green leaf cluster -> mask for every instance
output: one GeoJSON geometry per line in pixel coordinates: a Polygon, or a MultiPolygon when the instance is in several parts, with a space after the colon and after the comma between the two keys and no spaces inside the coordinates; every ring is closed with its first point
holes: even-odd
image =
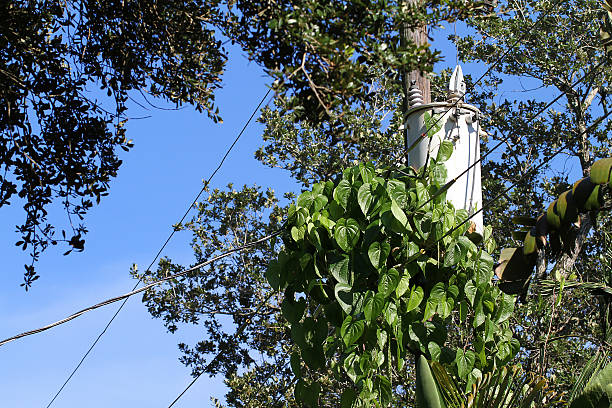
{"type": "MultiPolygon", "coordinates": [[[[292,358],[293,373],[300,379],[295,394],[297,400],[308,406],[316,406],[317,372],[329,366],[339,379],[348,378],[354,384],[343,392],[341,406],[370,405],[386,406],[391,402],[392,386],[388,373],[392,366],[401,369],[411,355],[425,355],[430,359],[448,364],[459,379],[468,387],[485,372],[510,360],[519,349],[508,326],[508,319],[514,310],[514,298],[502,293],[492,284],[493,258],[465,236],[469,225],[460,225],[469,216],[465,210],[456,210],[446,201],[443,186],[433,175],[445,170],[442,162],[433,161],[427,169],[417,172],[410,168],[377,168],[371,163],[363,163],[346,170],[335,183],[330,181],[315,184],[311,190],[303,192],[289,209],[287,228],[283,236],[284,248],[277,259],[270,263],[266,276],[274,290],[284,291],[283,314],[290,324],[292,337],[301,351],[292,358]],[[448,347],[449,325],[452,320],[468,329],[462,335],[460,349],[448,347]]],[[[489,237],[486,245],[495,247],[489,237]]]]}

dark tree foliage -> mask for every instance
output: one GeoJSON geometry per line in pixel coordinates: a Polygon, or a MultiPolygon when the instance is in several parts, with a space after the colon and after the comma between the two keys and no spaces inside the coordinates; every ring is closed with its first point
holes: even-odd
{"type": "Polygon", "coordinates": [[[228,55],[219,38],[223,36],[239,46],[275,79],[275,90],[285,98],[283,109],[297,120],[335,130],[326,139],[336,142],[350,131],[352,120],[342,113],[357,103],[369,102],[374,96],[367,88],[380,75],[371,68],[383,66],[389,78],[395,78],[400,67],[430,71],[438,53],[408,41],[400,45],[399,26],[414,27],[463,16],[475,7],[475,3],[450,0],[424,2],[418,9],[405,1],[263,1],[205,0],[187,1],[154,0],[4,1],[0,7],[0,106],[0,134],[2,138],[0,206],[23,201],[27,219],[17,228],[22,237],[18,244],[31,251],[32,264],[27,266],[24,285],[28,287],[37,277],[33,264],[49,245],[64,241],[70,250],[83,250],[85,229],[81,222],[85,213],[108,192],[110,180],[116,176],[120,163],[116,153],[118,148],[129,149],[131,143],[125,135],[126,105],[131,92],[147,93],[178,105],[190,104],[216,121],[220,119],[213,99],[228,55]],[[70,227],[58,234],[48,215],[50,203],[60,203],[68,215],[70,227]],[[98,101],[89,92],[94,89],[104,90],[109,98],[98,101]]]}
{"type": "Polygon", "coordinates": [[[439,54],[427,46],[401,41],[399,27],[416,27],[426,24],[434,26],[442,20],[450,20],[465,16],[476,7],[477,3],[449,0],[420,2],[418,7],[405,0],[387,1],[334,1],[304,0],[288,2],[262,1],[236,1],[238,12],[232,15],[231,28],[228,35],[248,51],[253,59],[278,80],[282,90],[288,97],[282,109],[295,112],[295,120],[318,124],[323,123],[335,143],[349,125],[350,119],[344,115],[356,103],[370,102],[375,93],[368,92],[367,85],[380,78],[372,66],[387,68],[386,74],[392,77],[403,68],[430,72],[439,54]]]}
{"type": "Polygon", "coordinates": [[[38,278],[33,265],[47,246],[65,242],[70,250],[82,250],[87,229],[81,222],[86,212],[108,192],[110,180],[116,176],[121,162],[117,155],[117,148],[128,150],[132,144],[125,136],[126,102],[130,91],[147,92],[178,104],[190,103],[216,120],[213,90],[217,87],[226,57],[210,26],[216,17],[216,9],[197,2],[151,1],[39,1],[1,1],[0,8],[0,148],[0,207],[15,203],[23,204],[26,219],[16,228],[22,238],[16,244],[30,250],[32,263],[27,265],[23,285],[27,288],[38,278]],[[61,204],[67,215],[70,226],[59,234],[49,217],[51,203],[61,204]],[[90,87],[105,90],[109,98],[99,103],[90,92],[90,87]],[[102,105],[114,106],[107,110],[102,105]]]}
{"type": "MultiPolygon", "coordinates": [[[[249,350],[258,350],[272,358],[286,347],[286,340],[275,321],[279,317],[278,296],[268,297],[271,293],[263,275],[277,245],[264,242],[258,246],[218,261],[204,273],[198,270],[172,282],[172,290],[147,291],[143,298],[152,316],[163,319],[168,330],[173,333],[184,323],[201,324],[206,334],[203,340],[192,346],[184,344],[178,345],[183,353],[182,361],[197,373],[204,368],[206,360],[205,356],[211,353],[220,353],[219,357],[208,369],[209,373],[225,372],[235,372],[238,367],[252,365],[254,359],[249,350]],[[251,323],[239,338],[234,338],[226,326],[230,322],[240,327],[247,320],[251,323]],[[258,311],[257,306],[264,301],[266,306],[258,311]]],[[[193,232],[192,246],[196,258],[195,263],[203,262],[219,252],[259,239],[280,228],[283,213],[278,206],[278,200],[272,191],[263,192],[259,187],[245,187],[237,191],[231,184],[227,191],[213,190],[206,201],[198,204],[194,219],[179,227],[193,232]]],[[[158,271],[151,275],[144,275],[144,281],[155,280],[159,275],[178,272],[182,267],[165,258],[160,263],[158,271]]]]}

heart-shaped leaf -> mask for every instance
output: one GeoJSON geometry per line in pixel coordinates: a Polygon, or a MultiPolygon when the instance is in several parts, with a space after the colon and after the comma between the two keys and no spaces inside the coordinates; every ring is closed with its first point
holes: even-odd
{"type": "Polygon", "coordinates": [[[344,179],[339,182],[338,186],[334,189],[333,198],[342,208],[347,209],[350,196],[352,188],[351,184],[348,180],[344,179]]]}
{"type": "Polygon", "coordinates": [[[360,237],[360,228],[358,222],[351,218],[347,219],[341,218],[337,222],[334,228],[334,237],[339,247],[346,252],[350,252],[354,248],[358,242],[360,237]]]}
{"type": "Polygon", "coordinates": [[[399,298],[405,294],[408,290],[410,287],[410,281],[411,277],[405,270],[405,272],[401,277],[396,288],[396,297],[399,298]]]}
{"type": "Polygon", "coordinates": [[[390,252],[390,245],[386,242],[373,242],[369,247],[368,252],[368,256],[373,266],[377,269],[379,269],[385,266],[388,256],[390,252]]]}
{"type": "Polygon", "coordinates": [[[389,297],[393,292],[396,288],[399,282],[399,272],[395,268],[391,268],[386,272],[381,274],[378,286],[378,292],[382,294],[385,297],[389,297]]]}
{"type": "Polygon", "coordinates": [[[453,145],[451,141],[445,140],[440,144],[438,151],[436,159],[436,161],[440,163],[443,162],[447,161],[452,155],[453,151],[453,145]]]}
{"type": "Polygon", "coordinates": [[[338,282],[346,284],[350,284],[351,282],[349,265],[350,263],[348,255],[344,254],[338,254],[330,257],[329,262],[329,269],[332,275],[338,282]]]}
{"type": "Polygon", "coordinates": [[[464,288],[464,292],[471,306],[474,307],[474,302],[477,292],[477,288],[472,280],[468,280],[465,285],[464,288]]]}
{"type": "Polygon", "coordinates": [[[468,375],[474,367],[475,359],[475,355],[473,351],[469,350],[464,352],[462,349],[458,349],[456,353],[455,362],[457,364],[458,374],[461,379],[466,379],[468,375]]]}
{"type": "Polygon", "coordinates": [[[359,366],[359,358],[356,353],[352,353],[344,358],[343,366],[347,374],[352,381],[355,382],[360,371],[359,366]]]}
{"type": "Polygon", "coordinates": [[[351,291],[352,287],[349,285],[341,283],[335,284],[335,297],[338,302],[345,313],[350,314],[352,310],[353,306],[352,307],[353,299],[353,294],[351,291]]]}
{"type": "Polygon", "coordinates": [[[387,305],[387,307],[384,312],[385,321],[392,327],[396,325],[398,318],[397,309],[397,305],[396,307],[395,303],[389,302],[387,305]]]}
{"type": "Polygon", "coordinates": [[[407,305],[407,312],[408,312],[415,309],[420,305],[422,301],[424,296],[424,292],[422,288],[419,286],[413,286],[410,292],[410,296],[407,305]]]}
{"type": "Polygon", "coordinates": [[[360,163],[359,166],[360,174],[361,178],[364,183],[370,183],[374,177],[376,173],[374,166],[370,163],[360,163]]]}
{"type": "Polygon", "coordinates": [[[341,327],[341,336],[347,348],[360,338],[364,331],[365,325],[365,320],[354,320],[352,316],[348,315],[344,321],[341,327]]]}
{"type": "Polygon", "coordinates": [[[358,192],[357,197],[359,205],[364,215],[367,217],[374,202],[374,196],[372,193],[372,185],[368,183],[365,183],[359,188],[358,192]]]}
{"type": "Polygon", "coordinates": [[[444,267],[450,267],[458,264],[461,260],[461,250],[460,246],[456,242],[452,242],[447,249],[444,259],[444,267]]]}
{"type": "Polygon", "coordinates": [[[283,316],[287,321],[291,323],[298,322],[302,317],[306,307],[306,302],[304,298],[302,298],[297,301],[295,301],[289,297],[285,297],[281,305],[281,308],[283,316]]]}
{"type": "Polygon", "coordinates": [[[385,298],[382,294],[378,293],[374,295],[367,298],[364,307],[364,312],[365,316],[368,321],[374,321],[381,313],[384,308],[385,304],[385,298]]]}
{"type": "Polygon", "coordinates": [[[401,207],[406,207],[408,203],[408,197],[406,191],[406,187],[404,183],[400,181],[396,180],[389,180],[386,185],[386,188],[390,198],[394,201],[401,207]]]}

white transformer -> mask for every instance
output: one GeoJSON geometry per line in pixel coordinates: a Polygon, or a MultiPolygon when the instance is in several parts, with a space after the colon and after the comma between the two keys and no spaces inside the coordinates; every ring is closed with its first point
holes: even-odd
{"type": "MultiPolygon", "coordinates": [[[[451,158],[445,163],[447,170],[447,182],[459,176],[458,180],[450,187],[446,194],[447,200],[451,202],[456,209],[466,209],[470,215],[482,208],[481,166],[479,161],[480,157],[480,143],[479,136],[482,132],[479,122],[481,113],[476,107],[462,102],[462,98],[465,94],[465,84],[461,67],[457,65],[451,77],[448,89],[448,99],[444,102],[435,102],[428,104],[423,104],[421,91],[413,85],[409,93],[410,108],[407,113],[405,125],[408,131],[408,138],[407,145],[413,149],[409,151],[408,164],[416,169],[420,168],[425,165],[427,158],[435,158],[441,142],[445,140],[452,141],[454,148],[451,158]],[[432,134],[436,129],[440,129],[432,134]]],[[[481,211],[470,219],[474,224],[475,231],[482,236],[483,232],[483,217],[481,211]]]]}

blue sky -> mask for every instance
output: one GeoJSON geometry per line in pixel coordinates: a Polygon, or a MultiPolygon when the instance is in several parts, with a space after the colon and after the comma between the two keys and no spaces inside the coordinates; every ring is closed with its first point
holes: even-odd
{"type": "MultiPolygon", "coordinates": [[[[145,110],[135,105],[129,112],[130,116],[153,115],[150,119],[129,121],[128,136],[136,142],[133,150],[123,155],[124,163],[108,197],[88,214],[86,221],[89,228],[85,252],[62,256],[60,251],[49,250],[37,266],[41,277],[27,294],[20,286],[26,255],[13,244],[17,237],[12,228],[23,216],[20,208],[3,208],[0,212],[0,238],[5,244],[0,247],[3,266],[0,276],[0,339],[52,322],[93,303],[129,291],[135,283],[129,275],[129,267],[136,262],[144,270],[202,185],[201,181],[209,176],[265,92],[269,81],[257,66],[249,63],[239,52],[233,52],[224,79],[225,87],[216,95],[225,123],[215,124],[205,116],[188,109],[176,111],[145,110]]],[[[76,375],[55,402],[53,407],[166,407],[191,380],[189,371],[178,361],[177,342],[193,343],[199,339],[199,328],[185,328],[173,335],[167,333],[161,322],[151,318],[137,296],[131,299],[76,375]]],[[[16,341],[0,348],[0,407],[45,407],[116,309],[117,304],[93,312],[52,330],[16,341]]],[[[232,181],[237,185],[256,183],[274,188],[279,194],[296,188],[285,172],[263,167],[252,156],[260,143],[261,125],[253,121],[211,184],[219,188],[232,181]]],[[[176,405],[184,408],[209,406],[211,395],[222,399],[225,390],[221,379],[202,377],[176,405]]],[[[186,264],[192,263],[189,234],[177,234],[162,254],[186,264]]],[[[439,64],[436,69],[455,66],[455,51],[442,41],[448,33],[437,33],[434,47],[441,47],[448,62],[439,64]]],[[[485,70],[467,64],[463,72],[477,75],[485,70]]]]}
{"type": "MultiPolygon", "coordinates": [[[[5,244],[0,247],[3,269],[0,275],[0,337],[4,338],[57,320],[76,310],[109,297],[129,291],[135,283],[129,275],[129,267],[135,262],[144,270],[203,184],[202,179],[207,179],[266,91],[267,79],[257,67],[235,52],[224,77],[225,88],[219,91],[217,98],[225,123],[215,124],[205,116],[188,109],[176,111],[144,110],[136,106],[128,112],[130,116],[153,115],[150,119],[129,121],[128,134],[135,142],[134,150],[122,155],[124,163],[117,178],[112,183],[111,194],[88,214],[86,222],[90,230],[84,252],[64,256],[52,249],[43,256],[38,268],[41,277],[27,294],[20,285],[27,256],[13,244],[17,237],[12,228],[22,216],[20,207],[0,210],[0,237],[5,244]]],[[[198,328],[182,330],[176,335],[167,334],[161,322],[151,318],[138,297],[134,297],[129,302],[85,363],[53,405],[57,407],[87,406],[92,407],[125,406],[136,407],[167,406],[191,380],[188,369],[178,362],[179,353],[176,345],[179,341],[192,342],[198,339],[198,328]]],[[[117,304],[96,311],[55,329],[11,343],[0,349],[0,407],[38,407],[46,405],[116,309],[117,304]]],[[[283,171],[264,168],[253,157],[263,127],[253,121],[213,181],[213,186],[222,187],[228,183],[269,185],[280,192],[295,188],[283,171]]],[[[203,378],[181,399],[180,407],[208,406],[210,395],[223,396],[222,380],[203,378]]],[[[190,263],[192,259],[188,234],[177,234],[163,253],[175,260],[190,263]]]]}

